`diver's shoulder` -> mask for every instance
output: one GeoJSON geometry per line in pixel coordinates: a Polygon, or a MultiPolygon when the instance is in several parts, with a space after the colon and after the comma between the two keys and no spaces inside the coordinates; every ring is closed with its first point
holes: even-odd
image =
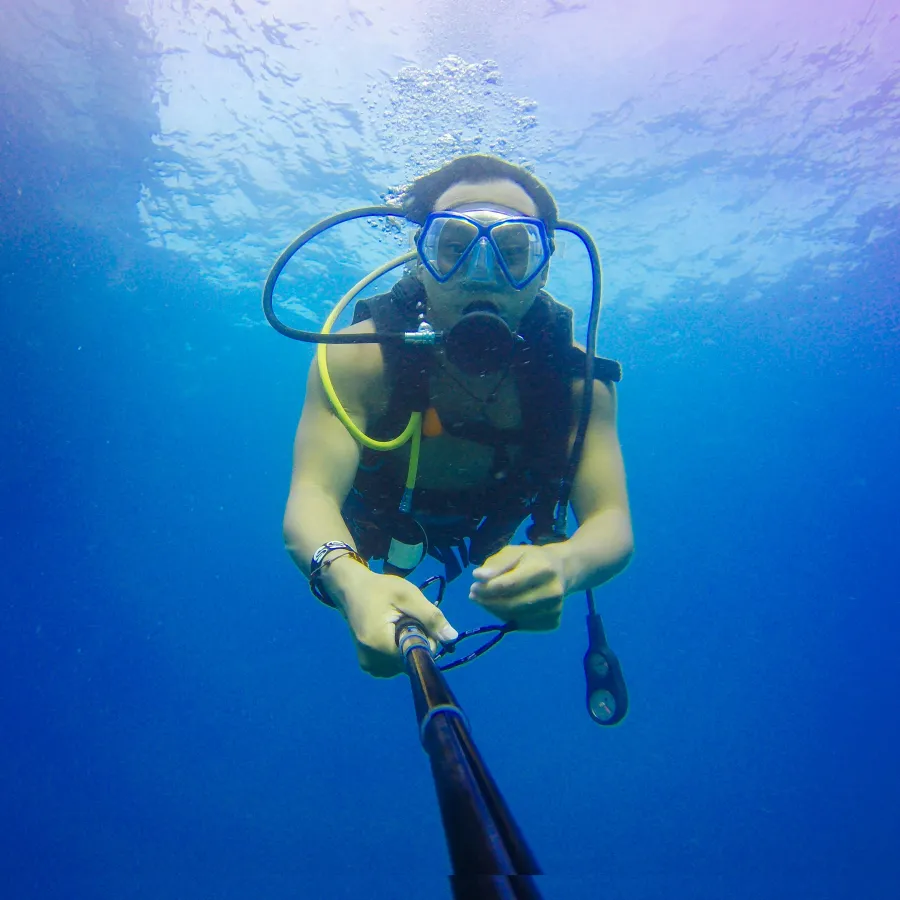
{"type": "MultiPolygon", "coordinates": [[[[617,403],[615,382],[595,378],[592,385],[592,401],[594,413],[598,414],[615,416],[617,403]]],[[[573,409],[577,412],[583,400],[584,384],[584,377],[574,377],[571,383],[573,409]]]]}
{"type": "MultiPolygon", "coordinates": [[[[384,361],[381,345],[376,343],[352,343],[348,344],[327,344],[327,365],[332,377],[353,378],[369,380],[380,378],[384,371],[384,361]]],[[[375,334],[375,327],[371,320],[365,320],[338,330],[335,334],[375,334]]]]}
{"type": "MultiPolygon", "coordinates": [[[[327,380],[347,410],[367,411],[367,415],[376,415],[384,409],[387,394],[384,376],[384,360],[380,344],[374,343],[324,344],[327,373],[323,372],[317,353],[312,366],[318,369],[318,376],[324,385],[327,380]]],[[[334,332],[340,334],[372,334],[375,330],[371,321],[363,321],[334,332]]]]}

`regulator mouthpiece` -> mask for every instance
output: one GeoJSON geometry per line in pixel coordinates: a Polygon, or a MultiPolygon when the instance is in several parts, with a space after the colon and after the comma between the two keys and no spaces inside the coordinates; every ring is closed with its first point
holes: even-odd
{"type": "Polygon", "coordinates": [[[517,337],[502,318],[495,312],[493,304],[480,303],[469,306],[473,310],[465,314],[448,332],[445,339],[445,348],[448,359],[463,372],[469,375],[484,375],[494,373],[508,367],[513,359],[517,337]]]}

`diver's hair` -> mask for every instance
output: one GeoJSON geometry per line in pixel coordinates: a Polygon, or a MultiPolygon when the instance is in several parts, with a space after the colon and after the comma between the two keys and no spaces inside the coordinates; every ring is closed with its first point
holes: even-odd
{"type": "Polygon", "coordinates": [[[542,182],[524,168],[495,156],[484,154],[468,154],[456,158],[441,167],[414,180],[401,197],[405,218],[421,225],[432,211],[437,200],[452,185],[462,182],[481,183],[493,180],[507,179],[519,185],[535,203],[538,217],[543,220],[550,234],[554,231],[558,222],[558,208],[550,192],[542,182]]]}

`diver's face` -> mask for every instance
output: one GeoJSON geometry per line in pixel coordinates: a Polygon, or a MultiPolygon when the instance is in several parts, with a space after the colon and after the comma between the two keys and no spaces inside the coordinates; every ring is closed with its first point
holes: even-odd
{"type": "MultiPolygon", "coordinates": [[[[450,329],[475,304],[490,304],[514,332],[547,279],[548,267],[521,289],[514,288],[502,277],[495,279],[471,279],[468,268],[464,266],[446,282],[440,283],[420,264],[419,272],[428,300],[428,316],[430,324],[438,331],[450,329]]],[[[489,224],[515,214],[536,217],[538,212],[533,201],[521,186],[510,180],[504,179],[478,183],[459,182],[453,185],[436,200],[433,212],[457,210],[483,224],[489,224]],[[476,209],[482,204],[486,207],[498,206],[511,211],[507,213],[476,209]]],[[[494,253],[488,246],[477,252],[494,253]]]]}

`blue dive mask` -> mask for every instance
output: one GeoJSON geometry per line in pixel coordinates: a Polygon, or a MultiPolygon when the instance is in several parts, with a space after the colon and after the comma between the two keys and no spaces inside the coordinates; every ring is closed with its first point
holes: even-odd
{"type": "Polygon", "coordinates": [[[498,285],[504,282],[520,291],[537,276],[549,260],[552,250],[546,227],[542,220],[525,216],[512,209],[485,204],[469,204],[456,210],[433,212],[426,219],[416,241],[417,252],[427,271],[440,283],[445,283],[459,272],[467,282],[498,285]],[[484,213],[504,216],[498,220],[484,224],[466,213],[484,213]]]}

